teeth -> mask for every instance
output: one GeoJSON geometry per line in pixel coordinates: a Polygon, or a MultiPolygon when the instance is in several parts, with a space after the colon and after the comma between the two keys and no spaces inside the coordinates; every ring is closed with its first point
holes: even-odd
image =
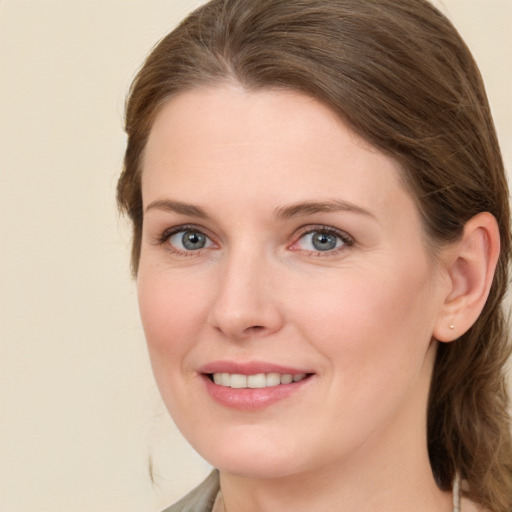
{"type": "Polygon", "coordinates": [[[251,375],[247,377],[247,387],[252,388],[262,388],[266,387],[266,378],[265,374],[257,374],[255,375],[251,375]]]}
{"type": "Polygon", "coordinates": [[[270,387],[272,386],[276,386],[280,384],[280,374],[278,373],[268,373],[266,377],[266,385],[270,387]]]}
{"type": "MultiPolygon", "coordinates": [[[[293,382],[293,375],[289,374],[284,374],[280,376],[280,383],[283,384],[289,384],[293,382]]],[[[306,375],[304,374],[303,374],[304,376],[306,375]]]]}
{"type": "Polygon", "coordinates": [[[230,387],[235,388],[246,388],[247,386],[247,377],[246,375],[236,374],[232,374],[231,376],[230,383],[230,387]]]}
{"type": "Polygon", "coordinates": [[[282,384],[289,384],[293,382],[298,382],[306,378],[306,373],[291,375],[293,374],[281,374],[273,372],[268,374],[263,373],[250,375],[223,373],[213,373],[213,379],[214,383],[221,386],[234,388],[236,389],[273,387],[282,384]]]}

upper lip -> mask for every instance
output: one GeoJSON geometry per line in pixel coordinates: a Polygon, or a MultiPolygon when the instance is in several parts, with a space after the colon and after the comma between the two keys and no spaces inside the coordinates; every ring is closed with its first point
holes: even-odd
{"type": "Polygon", "coordinates": [[[292,375],[307,373],[314,373],[303,368],[298,368],[266,362],[259,361],[245,362],[239,362],[219,360],[219,361],[210,362],[199,368],[198,372],[203,374],[224,373],[247,375],[251,375],[265,373],[293,374],[292,375]]]}

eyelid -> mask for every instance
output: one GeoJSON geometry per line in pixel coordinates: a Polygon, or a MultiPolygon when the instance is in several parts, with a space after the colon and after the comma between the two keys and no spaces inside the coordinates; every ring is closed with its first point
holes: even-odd
{"type": "Polygon", "coordinates": [[[167,248],[170,252],[189,256],[201,254],[203,251],[212,247],[207,247],[193,251],[187,250],[189,251],[182,250],[173,246],[168,242],[171,236],[181,232],[191,231],[203,234],[214,246],[218,246],[218,245],[214,238],[206,228],[192,224],[183,224],[168,228],[161,232],[156,238],[156,245],[162,245],[167,244],[167,248]]]}
{"type": "MultiPolygon", "coordinates": [[[[347,232],[332,226],[317,224],[319,225],[310,224],[301,227],[294,232],[292,243],[288,245],[288,249],[293,251],[306,253],[317,256],[332,256],[343,250],[356,244],[354,238],[347,232]],[[332,234],[339,238],[343,243],[341,247],[330,250],[324,251],[307,250],[298,248],[293,248],[304,236],[316,232],[320,232],[332,234]]],[[[196,224],[183,224],[175,226],[169,227],[156,236],[156,245],[162,245],[166,244],[171,236],[181,232],[192,231],[196,231],[206,236],[211,243],[218,248],[218,243],[208,229],[196,224]]],[[[201,254],[205,249],[211,249],[211,247],[200,249],[193,251],[184,251],[169,244],[167,248],[170,252],[189,256],[201,254]]]]}
{"type": "Polygon", "coordinates": [[[164,242],[171,236],[182,231],[196,231],[201,233],[205,235],[209,238],[212,238],[208,230],[200,225],[192,224],[181,224],[173,226],[166,228],[162,231],[156,237],[160,242],[164,242]]]}
{"type": "Polygon", "coordinates": [[[289,249],[299,252],[303,252],[320,256],[331,256],[348,247],[353,247],[356,243],[355,239],[349,234],[346,231],[326,225],[307,225],[298,229],[293,238],[294,241],[289,245],[289,249]],[[292,247],[298,243],[304,236],[315,232],[328,233],[336,236],[344,243],[341,247],[326,251],[307,250],[298,248],[294,249],[292,247]]]}

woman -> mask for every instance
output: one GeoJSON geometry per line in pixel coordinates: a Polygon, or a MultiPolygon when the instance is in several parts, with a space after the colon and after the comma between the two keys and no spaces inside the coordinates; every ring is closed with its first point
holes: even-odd
{"type": "Polygon", "coordinates": [[[471,55],[453,26],[425,0],[213,0],[194,12],[153,50],[134,82],[127,105],[125,168],[118,185],[118,202],[133,222],[132,267],[137,278],[140,309],[155,377],[169,412],[189,442],[217,469],[201,487],[169,510],[231,512],[279,510],[512,511],[512,452],[503,365],[509,352],[502,302],[506,287],[510,239],[507,183],[483,85],[471,55]]]}

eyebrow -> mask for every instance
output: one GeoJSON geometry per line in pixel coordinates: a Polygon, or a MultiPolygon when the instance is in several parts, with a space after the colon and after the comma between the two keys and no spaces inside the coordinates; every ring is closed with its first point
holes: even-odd
{"type": "Polygon", "coordinates": [[[155,209],[157,209],[175,213],[184,215],[193,216],[202,219],[210,219],[210,217],[205,210],[200,207],[190,204],[172,200],[156,200],[151,203],[146,207],[145,212],[155,209]]]}
{"type": "Polygon", "coordinates": [[[325,201],[302,202],[277,208],[274,212],[276,218],[282,220],[288,220],[295,217],[301,217],[318,213],[345,212],[349,212],[364,215],[376,219],[376,216],[371,211],[351,203],[336,199],[325,201]]]}
{"type": "MultiPolygon", "coordinates": [[[[348,202],[336,199],[325,201],[315,201],[301,202],[276,208],[274,211],[275,218],[279,220],[288,220],[297,217],[303,217],[309,215],[320,213],[345,212],[350,212],[370,217],[376,219],[375,215],[371,211],[348,202]]],[[[211,219],[211,216],[201,207],[187,203],[171,200],[155,200],[146,207],[145,212],[155,209],[162,210],[184,215],[193,216],[202,219],[211,219]]]]}

